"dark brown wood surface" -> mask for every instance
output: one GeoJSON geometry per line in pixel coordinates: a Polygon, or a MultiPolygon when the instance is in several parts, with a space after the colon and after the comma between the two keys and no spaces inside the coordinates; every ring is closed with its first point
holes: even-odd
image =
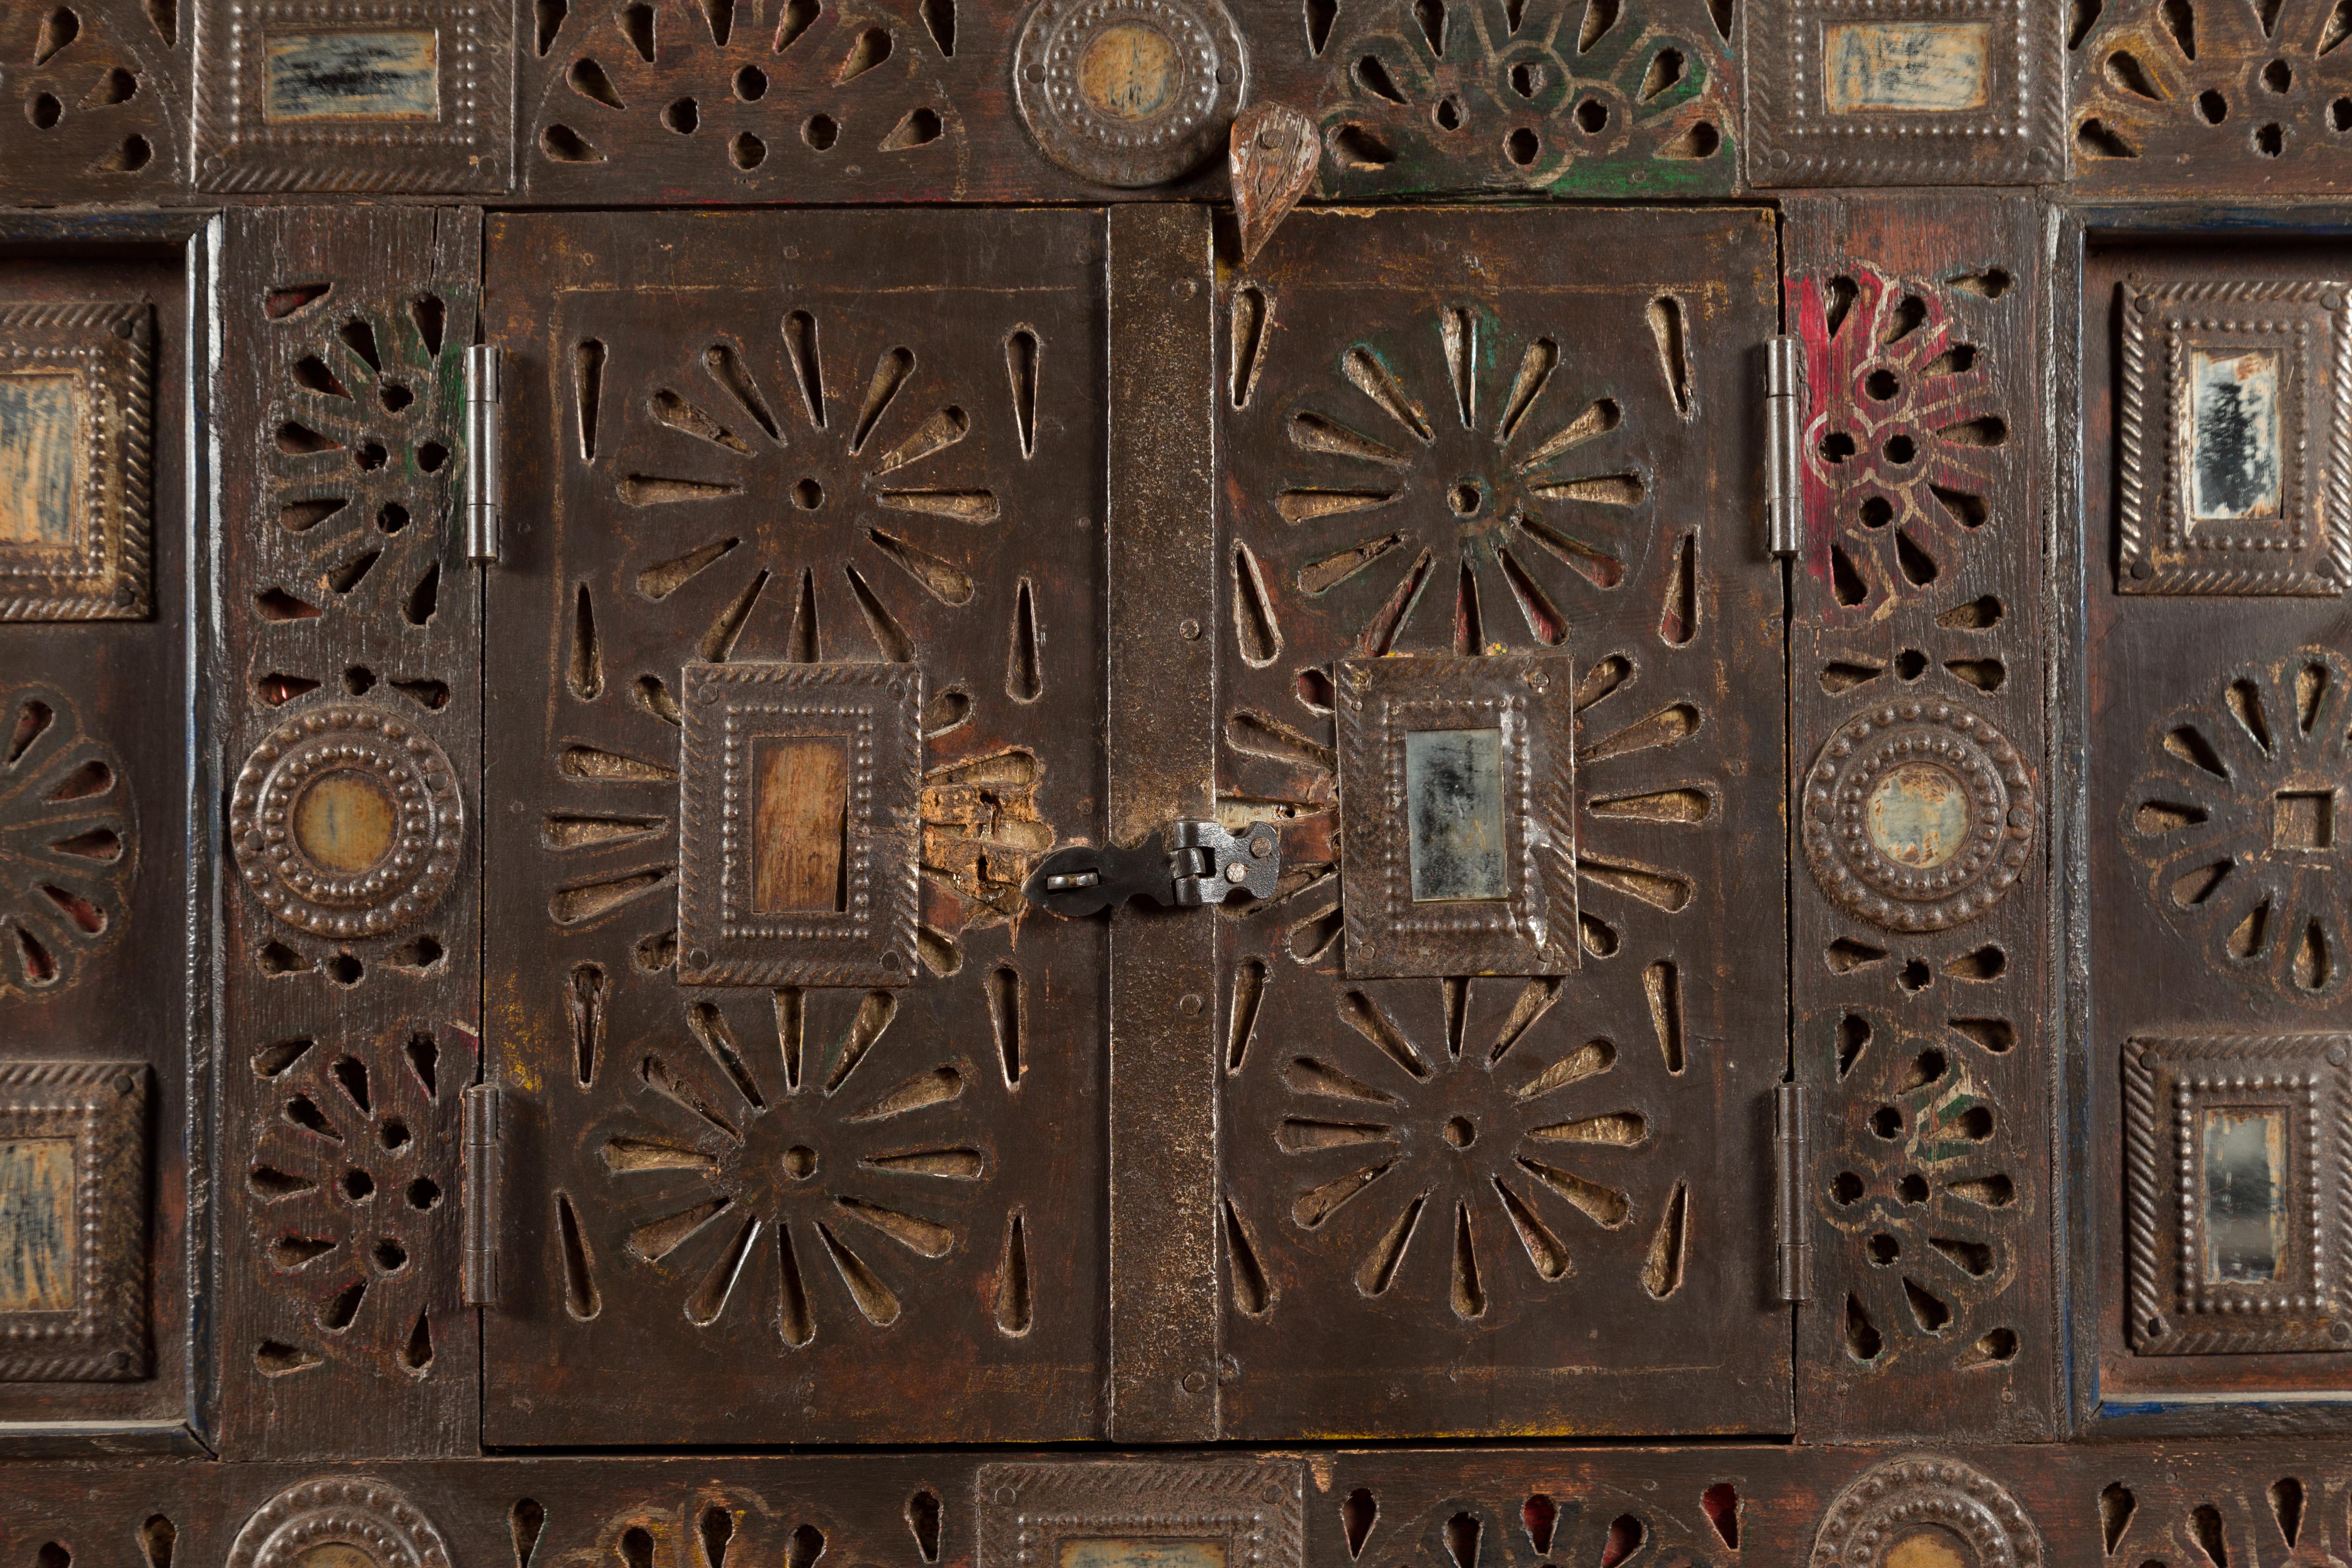
{"type": "Polygon", "coordinates": [[[509,346],[509,547],[489,581],[488,746],[488,1045],[517,1126],[504,1233],[512,1289],[488,1319],[486,1438],[492,1443],[639,1444],[614,1410],[656,1411],[668,1440],[751,1443],[1093,1437],[1102,1431],[1105,1153],[1102,927],[1026,917],[1017,895],[1030,858],[1057,839],[1102,833],[1104,229],[1098,211],[824,216],[642,214],[494,219],[488,264],[491,333],[509,346]],[[716,857],[680,859],[680,772],[712,761],[680,747],[687,666],[908,673],[922,689],[921,886],[914,971],[887,986],[814,973],[758,984],[680,984],[679,879],[715,870],[716,857]]]}
{"type": "MultiPolygon", "coordinates": [[[[223,860],[218,1231],[213,1254],[219,1443],[235,1454],[442,1453],[473,1447],[478,1402],[476,1314],[460,1307],[460,1095],[478,1077],[478,822],[470,814],[455,837],[454,884],[423,908],[401,907],[399,884],[352,899],[329,921],[292,925],[260,901],[283,893],[207,815],[203,852],[223,860]],[[342,935],[333,921],[383,910],[387,929],[342,935]]],[[[297,735],[344,721],[395,724],[400,756],[440,756],[469,809],[479,768],[478,602],[455,520],[463,346],[474,339],[480,237],[477,210],[316,207],[237,213],[229,223],[219,286],[220,554],[206,591],[219,594],[221,626],[205,724],[232,797],[297,735]]]]}
{"type": "Polygon", "coordinates": [[[2014,1439],[2055,1433],[2063,1341],[2053,1277],[2062,1254],[2050,1201],[2057,1044],[2050,1025],[2050,809],[2043,757],[2042,352],[2046,331],[2038,208],[2023,199],[1914,196],[1809,198],[1790,204],[1787,326],[1806,343],[1809,401],[1803,439],[1807,534],[1791,573],[1791,799],[1795,1079],[1812,1089],[1806,1199],[1815,1249],[1813,1300],[1798,1312],[1799,1431],[1809,1437],[1921,1436],[1974,1431],[2014,1439]],[[1956,740],[2013,759],[2001,849],[1941,901],[1885,903],[1866,889],[1833,897],[1853,859],[1815,849],[1822,771],[1875,732],[1956,740]]]}

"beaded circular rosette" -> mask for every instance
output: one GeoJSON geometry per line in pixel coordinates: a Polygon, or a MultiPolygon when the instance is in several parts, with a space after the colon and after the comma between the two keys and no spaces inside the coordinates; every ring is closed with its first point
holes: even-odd
{"type": "Polygon", "coordinates": [[[463,807],[455,772],[440,746],[395,714],[364,705],[340,705],[310,710],[280,725],[256,747],[237,776],[229,809],[232,841],[242,877],[257,899],[278,920],[299,930],[331,938],[361,938],[387,932],[432,909],[446,893],[457,873],[463,834],[463,807]],[[386,819],[382,851],[363,865],[331,864],[305,841],[297,816],[307,790],[341,774],[377,800],[386,819]]]}
{"type": "Polygon", "coordinates": [[[293,1568],[321,1546],[342,1546],[360,1552],[380,1568],[452,1568],[446,1542],[431,1521],[394,1488],[371,1477],[308,1480],[286,1489],[250,1515],[228,1552],[226,1568],[293,1568]]]}
{"type": "Polygon", "coordinates": [[[1802,844],[1816,879],[1832,901],[1857,917],[1895,931],[1934,931],[1963,923],[1987,912],[2019,878],[2026,863],[2036,821],[2029,775],[2019,752],[1988,721],[1948,702],[1884,705],[1844,721],[1823,747],[1807,774],[1802,801],[1802,844]],[[1914,820],[1890,825],[1888,800],[1924,815],[1903,796],[1950,792],[1929,815],[1949,819],[1922,829],[1914,820]]]}
{"type": "Polygon", "coordinates": [[[1191,173],[1220,147],[1244,95],[1246,69],[1242,38],[1219,0],[1039,0],[1024,25],[1014,61],[1016,103],[1027,126],[1049,158],[1088,180],[1113,187],[1134,188],[1167,184],[1191,173]],[[1130,116],[1108,100],[1107,77],[1150,96],[1130,116]],[[1098,61],[1102,52],[1127,45],[1124,74],[1098,61]]]}
{"type": "Polygon", "coordinates": [[[2030,1517],[2013,1496],[1994,1479],[1960,1461],[1932,1456],[1889,1460],[1864,1473],[1832,1501],[1817,1531],[1811,1559],[1814,1568],[1870,1568],[1887,1562],[1906,1541],[1927,1532],[1944,1538],[1938,1545],[1965,1543],[1969,1568],[2038,1568],[2044,1559],[2042,1542],[2030,1517]]]}

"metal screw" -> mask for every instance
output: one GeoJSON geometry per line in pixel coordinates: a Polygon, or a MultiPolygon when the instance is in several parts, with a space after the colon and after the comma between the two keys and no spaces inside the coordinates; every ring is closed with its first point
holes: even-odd
{"type": "Polygon", "coordinates": [[[1203,1000],[1200,994],[1193,993],[1187,993],[1181,997],[1178,1004],[1179,1012],[1187,1016],[1196,1016],[1203,1010],[1203,1000]]]}
{"type": "Polygon", "coordinates": [[[1225,868],[1224,877],[1229,883],[1239,884],[1246,880],[1248,874],[1248,867],[1239,860],[1228,864],[1225,868]]]}
{"type": "Polygon", "coordinates": [[[2147,579],[2152,575],[2153,570],[2151,563],[2143,560],[2132,562],[2129,568],[2130,575],[2136,579],[2147,579]]]}
{"type": "Polygon", "coordinates": [[[1205,1373],[1196,1370],[1185,1374],[1181,1384],[1186,1394],[1198,1394],[1205,1390],[1208,1381],[1205,1373]]]}
{"type": "Polygon", "coordinates": [[[1200,286],[1196,279],[1186,278],[1171,285],[1171,291],[1176,297],[1187,299],[1194,297],[1198,294],[1200,286]]]}
{"type": "Polygon", "coordinates": [[[1273,852],[1274,843],[1270,837],[1259,836],[1252,838],[1249,844],[1249,851],[1253,857],[1263,858],[1273,852]]]}
{"type": "Polygon", "coordinates": [[[1198,620],[1187,616],[1180,622],[1178,628],[1180,637],[1186,640],[1196,640],[1202,636],[1202,628],[1198,620]]]}

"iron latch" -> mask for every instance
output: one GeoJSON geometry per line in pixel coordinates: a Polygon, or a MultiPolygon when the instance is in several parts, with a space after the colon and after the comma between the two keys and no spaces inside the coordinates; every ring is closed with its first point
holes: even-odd
{"type": "Polygon", "coordinates": [[[1777,557],[1795,556],[1801,549],[1803,524],[1801,499],[1802,451],[1801,447],[1805,402],[1803,341],[1796,336],[1776,336],[1765,341],[1766,453],[1765,458],[1766,526],[1769,552],[1777,557]]]}
{"type": "Polygon", "coordinates": [[[1068,846],[1047,854],[1024,884],[1024,898],[1033,906],[1068,919],[1087,916],[1141,896],[1161,905],[1188,906],[1219,903],[1239,892],[1262,900],[1273,896],[1281,864],[1281,835],[1275,826],[1260,823],[1238,837],[1214,822],[1181,818],[1168,825],[1158,837],[1133,848],[1085,845],[1068,846]]]}
{"type": "Polygon", "coordinates": [[[502,1089],[493,1083],[467,1087],[463,1095],[464,1128],[464,1255],[462,1262],[462,1302],[467,1306],[497,1306],[499,1300],[498,1241],[503,1166],[502,1151],[506,1106],[502,1089]]]}
{"type": "Polygon", "coordinates": [[[1780,1301],[1801,1304],[1812,1297],[1812,1246],[1804,1201],[1806,1168],[1809,1163],[1807,1090],[1802,1084],[1782,1083],[1775,1089],[1773,1148],[1775,1173],[1775,1296],[1780,1301]]]}
{"type": "Polygon", "coordinates": [[[495,346],[475,345],[467,350],[464,370],[465,532],[467,559],[475,563],[493,563],[499,558],[503,500],[503,467],[501,443],[502,350],[495,346]]]}

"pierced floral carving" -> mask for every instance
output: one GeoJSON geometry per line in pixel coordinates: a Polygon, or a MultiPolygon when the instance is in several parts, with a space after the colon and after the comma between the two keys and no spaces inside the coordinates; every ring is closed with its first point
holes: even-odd
{"type": "Polygon", "coordinates": [[[1452,185],[1549,189],[1564,195],[1637,188],[1651,195],[1727,189],[1734,177],[1738,71],[1729,48],[1730,10],[1693,0],[1641,0],[1622,6],[1591,7],[1569,0],[1458,0],[1451,5],[1365,7],[1370,26],[1349,31],[1350,7],[1339,7],[1339,28],[1311,45],[1328,69],[1322,106],[1326,185],[1338,192],[1389,192],[1452,185]]]}
{"type": "Polygon", "coordinates": [[[2166,921],[2221,972],[2276,995],[2315,1007],[2334,1002],[2352,976],[2352,912],[2347,912],[2342,868],[2352,823],[2343,816],[2352,722],[2352,664],[2332,649],[2310,646],[2266,665],[2245,665],[2218,677],[2204,693],[2167,719],[2151,739],[2149,766],[2128,792],[2117,826],[2126,849],[2147,871],[2147,894],[2166,921]]]}
{"type": "Polygon", "coordinates": [[[131,788],[114,748],[83,733],[77,708],[63,692],[47,686],[12,688],[0,697],[0,1001],[48,994],[72,984],[90,957],[119,936],[126,917],[137,866],[137,837],[131,788]]]}
{"type": "Polygon", "coordinates": [[[1861,618],[1875,617],[1891,599],[1910,598],[1957,562],[1975,531],[1992,521],[2012,437],[2011,422],[2000,396],[1990,357],[1997,315],[2016,309],[2010,274],[1994,268],[1932,281],[1899,279],[1857,266],[1848,274],[1795,283],[1799,331],[1806,344],[1809,409],[1803,436],[1808,566],[1830,580],[1835,604],[1861,618]]]}

